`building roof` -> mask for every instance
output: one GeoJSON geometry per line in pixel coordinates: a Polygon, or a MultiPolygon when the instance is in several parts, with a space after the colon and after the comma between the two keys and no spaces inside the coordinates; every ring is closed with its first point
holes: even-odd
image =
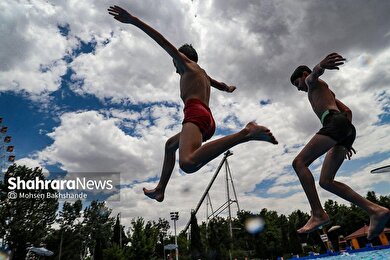
{"type": "MultiPolygon", "coordinates": [[[[366,225],[363,226],[363,227],[357,230],[351,234],[344,238],[347,240],[350,240],[354,238],[360,237],[367,236],[368,232],[368,228],[370,228],[366,225]]],[[[383,232],[386,233],[390,233],[390,228],[385,228],[383,232]]]]}

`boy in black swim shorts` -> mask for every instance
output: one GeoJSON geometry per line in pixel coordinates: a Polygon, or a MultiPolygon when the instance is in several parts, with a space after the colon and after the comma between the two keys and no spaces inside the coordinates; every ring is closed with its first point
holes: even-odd
{"type": "Polygon", "coordinates": [[[342,112],[335,110],[330,109],[325,111],[322,115],[321,122],[324,126],[316,133],[318,134],[328,136],[336,141],[338,145],[345,147],[349,151],[354,151],[352,145],[356,137],[356,130],[354,126],[351,122],[347,117],[346,112],[342,112]]]}
{"type": "Polygon", "coordinates": [[[345,60],[342,56],[336,53],[332,53],[325,58],[311,71],[307,66],[303,65],[297,67],[290,78],[291,82],[299,91],[303,91],[308,93],[308,98],[314,111],[324,126],[314,136],[293,161],[293,167],[297,174],[302,185],[311,207],[311,217],[304,227],[299,229],[297,233],[309,233],[330,222],[329,219],[321,204],[316,190],[313,176],[308,167],[312,162],[325,153],[327,153],[322,166],[319,182],[320,186],[346,200],[355,204],[365,210],[370,215],[370,225],[367,238],[371,239],[379,235],[383,230],[387,221],[390,217],[390,210],[367,200],[343,183],[334,180],[335,175],[345,158],[350,159],[351,155],[355,152],[352,146],[356,136],[355,128],[352,123],[352,112],[347,106],[337,99],[326,83],[318,78],[323,74],[325,69],[338,70],[338,66],[342,65],[345,60]]]}

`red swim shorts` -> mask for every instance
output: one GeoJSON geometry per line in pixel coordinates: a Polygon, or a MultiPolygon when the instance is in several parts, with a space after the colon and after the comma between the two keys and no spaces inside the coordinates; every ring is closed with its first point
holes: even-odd
{"type": "Polygon", "coordinates": [[[185,103],[184,112],[184,119],[182,123],[183,124],[190,122],[196,125],[200,130],[202,134],[203,138],[203,142],[211,138],[214,133],[216,128],[215,123],[211,111],[207,105],[197,99],[190,99],[185,103]]]}

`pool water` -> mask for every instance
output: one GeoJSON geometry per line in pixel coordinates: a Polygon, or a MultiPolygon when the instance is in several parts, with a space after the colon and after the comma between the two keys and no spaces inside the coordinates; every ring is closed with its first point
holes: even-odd
{"type": "Polygon", "coordinates": [[[377,250],[368,251],[364,252],[352,253],[345,253],[341,255],[319,258],[317,259],[332,260],[351,260],[349,259],[358,260],[390,260],[390,247],[389,249],[377,250]]]}

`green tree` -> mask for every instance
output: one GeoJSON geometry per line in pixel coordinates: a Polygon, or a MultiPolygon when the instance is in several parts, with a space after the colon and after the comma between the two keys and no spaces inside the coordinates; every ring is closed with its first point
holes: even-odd
{"type": "Polygon", "coordinates": [[[116,245],[120,248],[124,248],[124,246],[128,243],[128,239],[124,230],[124,226],[121,225],[120,222],[119,214],[118,213],[115,224],[113,228],[113,232],[112,243],[116,245]]]}
{"type": "Polygon", "coordinates": [[[379,199],[379,203],[380,205],[390,209],[390,196],[380,196],[379,199]]]}
{"type": "Polygon", "coordinates": [[[242,253],[237,252],[238,255],[239,254],[244,254],[244,256],[254,256],[255,252],[255,248],[256,240],[258,236],[258,234],[252,234],[247,231],[246,228],[245,224],[248,219],[255,217],[255,215],[249,211],[245,211],[241,210],[241,211],[237,212],[237,216],[238,217],[233,220],[233,228],[234,226],[233,235],[233,239],[234,247],[237,251],[237,249],[242,249],[242,253]]]}
{"type": "MultiPolygon", "coordinates": [[[[191,255],[190,246],[191,240],[188,240],[188,237],[186,233],[182,232],[180,232],[177,238],[177,240],[179,251],[179,259],[184,260],[194,259],[190,257],[192,256],[191,255]]],[[[174,241],[174,236],[172,236],[170,240],[170,241],[174,241]]],[[[197,260],[199,259],[201,258],[197,258],[197,260]]],[[[200,259],[204,259],[206,258],[202,258],[200,259]]]]}
{"type": "Polygon", "coordinates": [[[111,212],[112,210],[107,207],[104,202],[92,201],[89,206],[86,207],[84,211],[82,224],[83,226],[82,231],[86,241],[86,245],[89,249],[90,252],[93,252],[94,259],[98,260],[103,259],[103,250],[108,248],[110,244],[110,239],[113,235],[112,228],[114,224],[114,218],[110,217],[111,212]]]}
{"type": "Polygon", "coordinates": [[[300,236],[297,232],[298,229],[305,225],[309,218],[309,215],[299,210],[296,210],[291,213],[288,217],[288,235],[290,244],[289,248],[291,251],[285,253],[299,254],[303,252],[301,244],[307,242],[307,238],[304,236],[300,236]]]}
{"type": "MultiPolygon", "coordinates": [[[[390,209],[390,196],[380,196],[379,199],[379,205],[383,206],[389,209],[390,209]]],[[[390,227],[390,221],[388,221],[386,227],[390,227]]]]}
{"type": "Polygon", "coordinates": [[[163,254],[164,252],[164,245],[168,243],[168,242],[164,240],[167,238],[167,233],[170,227],[169,222],[165,219],[159,218],[157,222],[153,222],[154,227],[157,229],[158,233],[158,239],[159,243],[156,244],[156,250],[155,248],[156,255],[160,258],[164,258],[163,254]]]}
{"type": "Polygon", "coordinates": [[[379,203],[378,199],[374,191],[369,191],[367,194],[366,198],[372,202],[376,203],[377,204],[379,203]]]}
{"type": "Polygon", "coordinates": [[[281,240],[279,245],[280,247],[279,248],[280,256],[281,256],[291,251],[292,249],[290,246],[289,228],[289,224],[288,219],[285,215],[282,214],[279,218],[278,223],[280,229],[281,235],[281,240]]]}
{"type": "Polygon", "coordinates": [[[54,223],[58,206],[58,199],[55,197],[56,191],[50,188],[48,190],[40,189],[28,190],[27,187],[13,190],[18,197],[13,199],[7,197],[10,191],[8,186],[10,178],[20,178],[20,180],[29,181],[37,179],[42,181],[46,180],[41,169],[37,168],[34,169],[14,164],[5,172],[4,181],[0,183],[0,215],[1,235],[5,236],[5,240],[11,250],[14,259],[24,259],[26,252],[26,244],[29,242],[35,245],[39,245],[42,241],[43,243],[48,233],[51,225],[54,223]],[[32,197],[23,197],[22,193],[32,197]]]}
{"type": "Polygon", "coordinates": [[[141,217],[131,221],[131,225],[129,235],[128,235],[131,245],[127,254],[127,259],[153,259],[156,255],[155,249],[158,239],[158,235],[159,231],[153,223],[149,221],[145,223],[144,219],[141,217]]]}
{"type": "Polygon", "coordinates": [[[337,202],[332,200],[327,200],[324,205],[324,209],[327,213],[330,218],[333,219],[334,216],[336,216],[339,210],[339,206],[337,202]]]}
{"type": "Polygon", "coordinates": [[[212,259],[229,259],[229,251],[231,244],[231,240],[229,232],[229,225],[226,219],[219,217],[217,217],[210,220],[207,231],[207,239],[209,247],[208,248],[208,257],[212,259]]]}
{"type": "Polygon", "coordinates": [[[277,212],[273,211],[269,211],[266,209],[262,209],[259,215],[264,219],[265,223],[265,228],[263,232],[259,234],[256,240],[255,251],[256,249],[256,255],[265,258],[269,257],[274,258],[283,254],[281,247],[282,247],[282,233],[279,224],[279,218],[277,212]]]}
{"type": "Polygon", "coordinates": [[[75,226],[74,224],[75,224],[76,219],[80,218],[81,216],[82,203],[81,200],[76,200],[73,204],[69,202],[64,202],[62,210],[59,214],[60,219],[59,217],[58,223],[60,224],[61,229],[70,230],[74,230],[75,226]]]}
{"type": "Polygon", "coordinates": [[[104,259],[117,260],[126,260],[125,254],[123,249],[118,246],[120,245],[114,244],[109,248],[105,249],[104,248],[103,253],[104,259]]]}
{"type": "Polygon", "coordinates": [[[53,230],[49,235],[47,243],[47,247],[54,252],[54,258],[61,259],[77,260],[84,254],[85,246],[85,239],[82,232],[82,225],[79,220],[81,216],[82,203],[81,200],[78,200],[73,203],[68,202],[64,202],[62,209],[59,213],[59,217],[56,222],[60,225],[60,230],[53,230]]]}

